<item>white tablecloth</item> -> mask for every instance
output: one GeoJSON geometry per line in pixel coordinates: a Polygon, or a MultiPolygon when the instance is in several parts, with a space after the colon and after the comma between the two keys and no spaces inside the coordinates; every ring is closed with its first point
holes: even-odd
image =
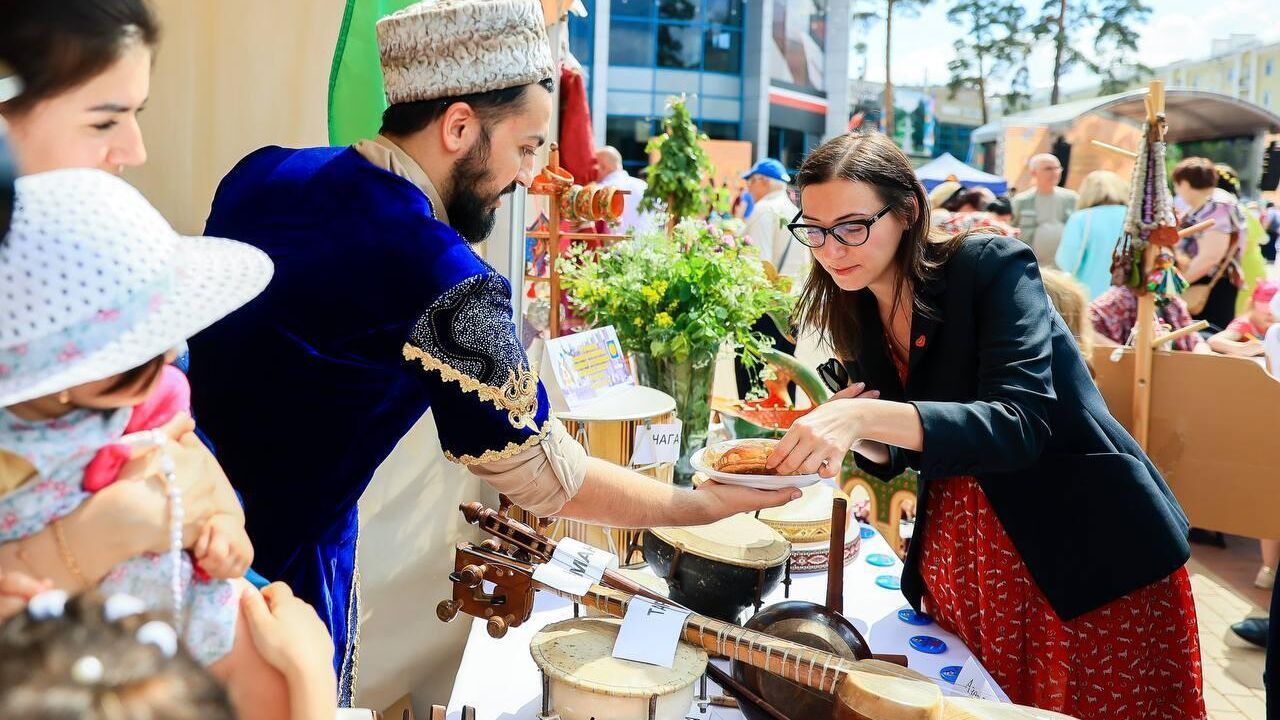
{"type": "MultiPolygon", "coordinates": [[[[477,720],[535,720],[541,709],[541,676],[528,651],[530,639],[546,624],[573,617],[572,603],[542,592],[537,594],[533,615],[522,626],[510,629],[505,638],[496,641],[487,634],[484,623],[474,620],[448,705],[448,720],[458,720],[464,705],[475,707],[477,720]]],[[[859,554],[845,569],[845,615],[863,634],[875,653],[908,655],[908,667],[932,678],[940,678],[939,672],[946,666],[963,666],[973,655],[959,638],[934,624],[920,626],[907,624],[898,618],[898,611],[909,607],[900,591],[881,588],[875,581],[880,575],[900,576],[903,567],[881,535],[864,525],[864,537],[859,554]],[[910,647],[911,636],[928,635],[944,640],[947,650],[941,654],[927,654],[910,647]],[[871,555],[889,556],[894,561],[891,567],[876,567],[867,562],[871,555]]],[[[826,591],[826,573],[793,573],[790,598],[823,603],[826,591]]],[[[735,709],[709,707],[704,713],[695,705],[687,717],[699,720],[741,720],[742,714],[735,709]]],[[[765,600],[765,605],[784,600],[782,586],[765,600]]],[[[936,680],[945,691],[956,692],[947,680],[936,680]]],[[[1005,702],[1007,698],[988,675],[987,680],[1005,702]]],[[[721,692],[709,681],[709,695],[721,692]]]]}

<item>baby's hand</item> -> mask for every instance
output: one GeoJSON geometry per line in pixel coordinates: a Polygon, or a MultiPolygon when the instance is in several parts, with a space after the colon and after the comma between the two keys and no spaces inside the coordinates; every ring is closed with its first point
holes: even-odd
{"type": "Polygon", "coordinates": [[[211,577],[221,579],[242,578],[252,562],[254,553],[251,543],[243,526],[237,518],[223,514],[213,515],[205,525],[198,538],[192,552],[200,568],[211,577]]]}

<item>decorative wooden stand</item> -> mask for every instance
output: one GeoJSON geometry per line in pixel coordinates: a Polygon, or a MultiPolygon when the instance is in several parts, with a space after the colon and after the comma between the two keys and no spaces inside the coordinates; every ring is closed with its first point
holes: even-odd
{"type": "MultiPolygon", "coordinates": [[[[549,191],[542,188],[530,189],[529,194],[549,197],[548,220],[548,231],[526,231],[525,236],[548,240],[548,277],[525,274],[526,282],[550,282],[549,317],[550,337],[561,337],[560,311],[561,307],[561,291],[558,264],[561,252],[561,240],[616,240],[626,238],[624,234],[583,232],[569,233],[561,231],[561,200],[569,188],[556,187],[549,191]]],[[[559,151],[557,143],[551,143],[547,167],[561,171],[559,151]]],[[[618,189],[617,194],[626,195],[630,192],[618,189]]]]}

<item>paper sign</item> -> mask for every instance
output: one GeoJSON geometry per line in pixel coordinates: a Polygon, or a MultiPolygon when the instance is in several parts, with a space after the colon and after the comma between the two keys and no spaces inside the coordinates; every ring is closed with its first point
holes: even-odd
{"type": "Polygon", "coordinates": [[[607,394],[614,389],[635,384],[615,330],[611,325],[606,327],[545,341],[540,359],[539,376],[546,388],[554,410],[561,412],[571,411],[607,394]]]}
{"type": "Polygon", "coordinates": [[[674,423],[664,423],[638,426],[635,431],[634,448],[630,464],[634,467],[664,463],[675,463],[679,460],[682,423],[677,419],[674,423]]]}
{"type": "Polygon", "coordinates": [[[690,611],[681,609],[643,597],[633,597],[629,604],[613,650],[613,657],[669,668],[673,667],[678,642],[682,635],[690,611]]]}
{"type": "Polygon", "coordinates": [[[955,682],[955,686],[974,698],[998,702],[1002,700],[993,688],[984,671],[975,658],[971,656],[964,664],[955,682]]]}
{"type": "Polygon", "coordinates": [[[617,559],[615,555],[567,537],[559,541],[550,561],[537,566],[533,574],[534,580],[556,589],[579,597],[586,594],[592,585],[599,582],[607,568],[617,567],[617,559]]]}

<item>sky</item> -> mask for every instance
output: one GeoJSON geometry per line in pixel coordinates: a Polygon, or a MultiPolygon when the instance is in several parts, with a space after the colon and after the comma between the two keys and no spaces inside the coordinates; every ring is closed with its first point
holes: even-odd
{"type": "MultiPolygon", "coordinates": [[[[1146,0],[1152,11],[1148,23],[1141,28],[1140,58],[1147,66],[1155,67],[1184,59],[1208,57],[1212,39],[1236,33],[1253,33],[1265,41],[1280,41],[1280,0],[1146,0]]],[[[893,41],[893,82],[905,84],[944,84],[948,79],[947,62],[954,56],[953,44],[962,30],[947,21],[946,12],[950,0],[934,0],[916,17],[904,17],[895,10],[893,41]]],[[[878,82],[884,80],[884,23],[879,21],[870,28],[864,40],[868,45],[866,79],[878,82]]],[[[1033,88],[1047,88],[1052,82],[1053,53],[1047,43],[1036,50],[1029,64],[1030,81],[1033,88]]],[[[1067,90],[1097,82],[1085,72],[1077,72],[1064,80],[1063,85],[1067,90]]],[[[1037,16],[1043,0],[1022,0],[1030,17],[1037,16]]],[[[850,74],[857,77],[863,62],[856,54],[851,56],[850,74]]]]}

